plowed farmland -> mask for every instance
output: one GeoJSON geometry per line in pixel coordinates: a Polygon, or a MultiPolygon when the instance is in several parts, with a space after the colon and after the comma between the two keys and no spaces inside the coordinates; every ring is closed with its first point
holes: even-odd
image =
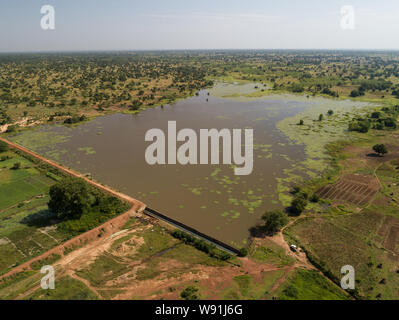
{"type": "Polygon", "coordinates": [[[362,206],[370,202],[379,190],[380,186],[378,179],[374,178],[374,177],[355,174],[351,174],[344,177],[334,184],[325,186],[316,192],[321,198],[325,199],[329,199],[333,201],[340,202],[349,202],[356,205],[362,206]]]}

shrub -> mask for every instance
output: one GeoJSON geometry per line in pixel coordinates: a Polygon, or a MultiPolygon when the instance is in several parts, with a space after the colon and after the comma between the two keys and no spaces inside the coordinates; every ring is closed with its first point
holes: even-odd
{"type": "Polygon", "coordinates": [[[298,295],[298,290],[293,286],[291,285],[289,286],[285,289],[284,289],[283,293],[287,296],[291,298],[296,298],[298,295]]]}
{"type": "Polygon", "coordinates": [[[14,163],[14,165],[10,168],[13,170],[19,170],[21,167],[21,163],[19,162],[18,162],[14,163]]]}
{"type": "Polygon", "coordinates": [[[1,153],[5,152],[9,150],[9,147],[7,143],[2,141],[0,141],[0,153],[1,153]]]}
{"type": "Polygon", "coordinates": [[[378,154],[381,156],[383,156],[383,155],[388,153],[388,151],[385,145],[383,144],[377,144],[373,146],[373,150],[378,154]]]}
{"type": "Polygon", "coordinates": [[[374,112],[371,114],[371,118],[375,119],[379,119],[381,114],[380,112],[374,112]]]}
{"type": "Polygon", "coordinates": [[[6,131],[8,133],[12,133],[16,132],[17,128],[17,126],[15,125],[12,125],[8,126],[8,127],[6,131]]]}
{"type": "Polygon", "coordinates": [[[373,127],[374,129],[379,130],[384,130],[385,126],[384,128],[384,124],[379,122],[380,123],[376,123],[373,127]]]}
{"type": "Polygon", "coordinates": [[[293,187],[292,195],[293,194],[299,194],[297,193],[301,192],[301,188],[298,186],[297,186],[293,187]]]}
{"type": "Polygon", "coordinates": [[[316,194],[313,194],[311,198],[310,199],[311,202],[316,203],[320,201],[320,197],[316,194]]]}
{"type": "Polygon", "coordinates": [[[239,257],[246,257],[248,254],[248,250],[245,248],[241,248],[239,251],[239,257]]]}
{"type": "Polygon", "coordinates": [[[352,121],[349,125],[348,131],[356,131],[362,133],[367,133],[369,130],[371,126],[371,124],[368,120],[364,119],[359,119],[352,121]]]}
{"type": "Polygon", "coordinates": [[[304,88],[303,85],[299,84],[293,84],[291,87],[291,91],[295,93],[300,93],[304,92],[304,88]]]}
{"type": "Polygon", "coordinates": [[[198,290],[199,289],[193,286],[189,286],[182,291],[180,295],[181,297],[182,298],[186,300],[199,300],[198,290]]]}
{"type": "Polygon", "coordinates": [[[397,127],[397,122],[396,120],[392,118],[389,118],[384,120],[384,125],[389,128],[394,129],[398,128],[397,127]]]}

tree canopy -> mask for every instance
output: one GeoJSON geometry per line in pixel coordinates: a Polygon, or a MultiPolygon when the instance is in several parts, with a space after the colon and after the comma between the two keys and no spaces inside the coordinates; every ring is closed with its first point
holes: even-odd
{"type": "Polygon", "coordinates": [[[305,198],[305,194],[297,194],[295,198],[293,199],[291,203],[290,212],[294,215],[295,215],[299,216],[305,209],[308,203],[307,198],[306,196],[305,198]]]}
{"type": "Polygon", "coordinates": [[[281,230],[281,228],[285,226],[288,222],[288,218],[286,214],[284,212],[277,210],[273,211],[270,211],[265,213],[262,217],[265,223],[264,226],[264,230],[269,234],[274,234],[281,230]]]}
{"type": "Polygon", "coordinates": [[[382,156],[388,153],[388,151],[385,145],[383,144],[377,144],[373,146],[373,150],[378,154],[381,156],[382,156]]]}
{"type": "Polygon", "coordinates": [[[82,179],[72,178],[67,178],[52,186],[49,191],[50,199],[48,204],[49,208],[52,212],[56,213],[59,218],[64,219],[77,219],[89,211],[91,206],[95,200],[90,192],[89,187],[82,179]]]}

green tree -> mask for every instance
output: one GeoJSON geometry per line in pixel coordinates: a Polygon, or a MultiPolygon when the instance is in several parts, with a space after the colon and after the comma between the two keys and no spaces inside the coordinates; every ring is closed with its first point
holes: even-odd
{"type": "Polygon", "coordinates": [[[299,216],[305,209],[307,205],[308,202],[306,198],[301,194],[296,197],[295,197],[291,203],[290,212],[295,215],[299,216]]]}
{"type": "Polygon", "coordinates": [[[373,150],[378,154],[381,156],[383,156],[388,153],[388,151],[385,145],[383,144],[377,144],[373,146],[373,150]]]}
{"type": "Polygon", "coordinates": [[[385,126],[390,128],[395,129],[397,128],[397,120],[393,118],[389,118],[384,120],[384,124],[385,126]]]}
{"type": "Polygon", "coordinates": [[[379,119],[381,115],[381,113],[379,112],[374,112],[371,114],[371,118],[375,119],[379,119]]]}
{"type": "Polygon", "coordinates": [[[13,170],[19,170],[21,167],[21,163],[19,162],[18,162],[14,163],[14,165],[10,168],[13,170]]]}
{"type": "Polygon", "coordinates": [[[59,218],[67,220],[70,219],[78,219],[85,213],[89,212],[90,208],[94,201],[87,184],[82,179],[72,178],[67,178],[52,186],[49,191],[50,199],[48,204],[49,208],[52,212],[56,213],[59,218]]]}
{"type": "Polygon", "coordinates": [[[248,250],[244,247],[239,250],[239,254],[237,254],[241,257],[246,257],[248,254],[248,250]]]}
{"type": "Polygon", "coordinates": [[[320,114],[319,117],[319,121],[323,121],[324,117],[323,114],[320,114]]]}
{"type": "Polygon", "coordinates": [[[367,133],[369,130],[371,126],[371,123],[366,119],[356,119],[358,120],[354,120],[350,123],[349,124],[348,130],[351,131],[355,131],[363,133],[367,133]]]}
{"type": "Polygon", "coordinates": [[[282,227],[283,227],[288,223],[288,219],[287,215],[283,212],[279,210],[274,210],[276,211],[270,211],[265,213],[262,217],[265,223],[264,225],[264,229],[268,234],[272,235],[280,231],[282,227]]]}
{"type": "Polygon", "coordinates": [[[334,111],[332,110],[328,110],[327,114],[330,116],[332,116],[334,113],[334,111]]]}

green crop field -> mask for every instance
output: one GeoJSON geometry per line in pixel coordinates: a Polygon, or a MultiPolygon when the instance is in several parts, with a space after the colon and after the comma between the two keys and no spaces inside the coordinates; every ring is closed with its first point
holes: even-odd
{"type": "Polygon", "coordinates": [[[48,192],[51,185],[55,183],[55,180],[47,177],[45,173],[37,168],[35,164],[12,151],[1,154],[1,157],[7,157],[8,159],[0,162],[0,270],[0,274],[5,273],[13,267],[32,258],[46,251],[55,246],[65,239],[65,235],[58,232],[53,227],[41,228],[32,221],[40,217],[45,217],[49,215],[47,203],[49,199],[48,192]],[[15,163],[21,163],[20,169],[12,169],[15,163]]]}

